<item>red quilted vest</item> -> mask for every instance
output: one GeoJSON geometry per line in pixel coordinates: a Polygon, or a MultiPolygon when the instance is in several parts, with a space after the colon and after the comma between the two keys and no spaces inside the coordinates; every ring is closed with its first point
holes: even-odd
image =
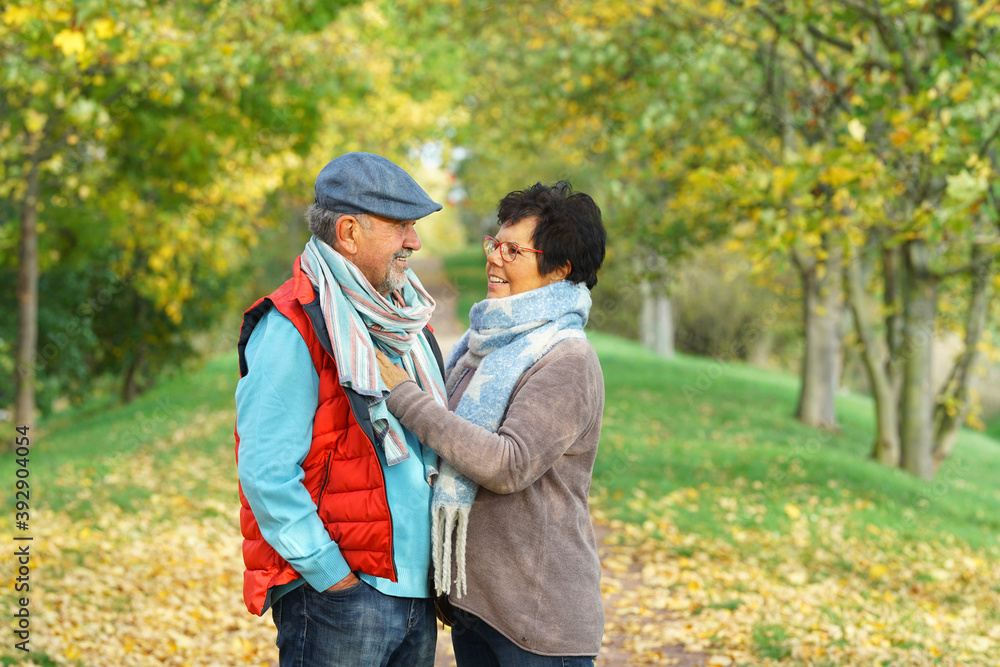
{"type": "MultiPolygon", "coordinates": [[[[305,475],[303,483],[316,503],[319,515],[352,570],[395,581],[396,574],[392,558],[392,526],[382,470],[373,445],[374,436],[363,397],[353,396],[360,402],[352,412],[349,394],[337,381],[337,369],[329,347],[329,338],[312,285],[300,269],[300,260],[295,259],[293,277],[270,295],[259,300],[245,312],[238,345],[241,377],[246,375],[245,347],[255,326],[272,306],[291,320],[308,346],[319,380],[318,406],[314,422],[311,448],[302,465],[305,475]]],[[[249,612],[259,615],[270,605],[270,588],[293,581],[300,576],[263,538],[253,513],[240,487],[240,523],[243,537],[244,575],[244,599],[249,612]]],[[[240,438],[236,433],[237,458],[240,438]]]]}

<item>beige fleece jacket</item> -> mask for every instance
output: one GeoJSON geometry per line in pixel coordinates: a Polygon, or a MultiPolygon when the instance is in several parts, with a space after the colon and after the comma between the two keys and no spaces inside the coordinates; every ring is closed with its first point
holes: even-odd
{"type": "MultiPolygon", "coordinates": [[[[451,604],[476,615],[523,649],[541,655],[596,656],[602,643],[604,619],[600,588],[600,564],[587,502],[599,439],[604,401],[604,379],[596,352],[586,339],[568,339],[558,343],[518,380],[497,434],[462,419],[438,404],[414,382],[404,382],[392,390],[386,405],[408,430],[480,486],[470,516],[466,563],[469,592],[460,599],[451,594],[451,604]]],[[[455,409],[473,374],[468,373],[449,398],[449,408],[455,409]]]]}

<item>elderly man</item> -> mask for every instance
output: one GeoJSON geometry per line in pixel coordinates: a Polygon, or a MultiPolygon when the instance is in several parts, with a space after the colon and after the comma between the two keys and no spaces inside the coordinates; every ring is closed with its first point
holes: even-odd
{"type": "Polygon", "coordinates": [[[329,162],[315,182],[315,202],[305,211],[313,237],[293,265],[292,278],[245,312],[238,345],[241,377],[236,390],[236,434],[244,560],[244,599],[249,610],[258,616],[271,607],[281,666],[432,666],[436,639],[435,613],[429,584],[431,483],[437,458],[388,412],[383,401],[389,394],[379,376],[375,351],[384,351],[444,405],[440,352],[427,325],[435,304],[407,265],[407,258],[421,246],[414,222],[441,209],[407,173],[386,158],[366,153],[348,153],[329,162]]]}

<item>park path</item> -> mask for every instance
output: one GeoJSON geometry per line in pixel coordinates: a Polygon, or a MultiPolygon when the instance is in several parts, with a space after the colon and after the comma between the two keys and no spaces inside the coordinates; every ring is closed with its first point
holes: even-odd
{"type": "Polygon", "coordinates": [[[437,305],[430,322],[446,361],[451,349],[464,332],[464,327],[456,317],[456,306],[458,298],[458,290],[447,278],[440,258],[422,253],[417,253],[408,260],[410,266],[418,276],[424,287],[435,300],[437,305]]]}
{"type": "MultiPolygon", "coordinates": [[[[698,667],[706,664],[707,654],[686,652],[682,646],[657,646],[658,659],[651,663],[648,656],[643,660],[628,650],[625,633],[614,631],[627,626],[634,605],[628,598],[628,593],[637,591],[642,583],[642,567],[629,556],[621,557],[627,548],[612,546],[612,532],[609,526],[594,522],[602,566],[603,599],[606,621],[605,640],[596,664],[603,667],[623,667],[636,664],[657,664],[678,667],[698,667]],[[617,567],[613,572],[606,564],[613,560],[617,563],[630,562],[629,568],[617,567]]],[[[437,304],[431,323],[445,358],[464,331],[455,311],[458,294],[456,287],[448,281],[440,258],[422,253],[412,257],[409,263],[437,304]]],[[[448,629],[441,630],[439,625],[438,648],[434,667],[456,667],[448,629]]],[[[668,623],[679,622],[665,615],[659,622],[668,623]]]]}

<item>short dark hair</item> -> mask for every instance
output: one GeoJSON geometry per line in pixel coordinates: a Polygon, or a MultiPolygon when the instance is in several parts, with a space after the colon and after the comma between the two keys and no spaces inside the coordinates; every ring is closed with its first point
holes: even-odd
{"type": "Polygon", "coordinates": [[[573,192],[571,184],[564,180],[550,186],[538,183],[525,190],[511,192],[500,201],[498,207],[498,222],[500,226],[516,223],[526,218],[534,217],[538,220],[532,239],[533,246],[544,253],[539,256],[539,272],[544,275],[570,262],[571,270],[566,279],[576,283],[585,283],[589,290],[597,284],[597,272],[605,257],[606,233],[599,208],[590,196],[581,192],[573,192]]]}

